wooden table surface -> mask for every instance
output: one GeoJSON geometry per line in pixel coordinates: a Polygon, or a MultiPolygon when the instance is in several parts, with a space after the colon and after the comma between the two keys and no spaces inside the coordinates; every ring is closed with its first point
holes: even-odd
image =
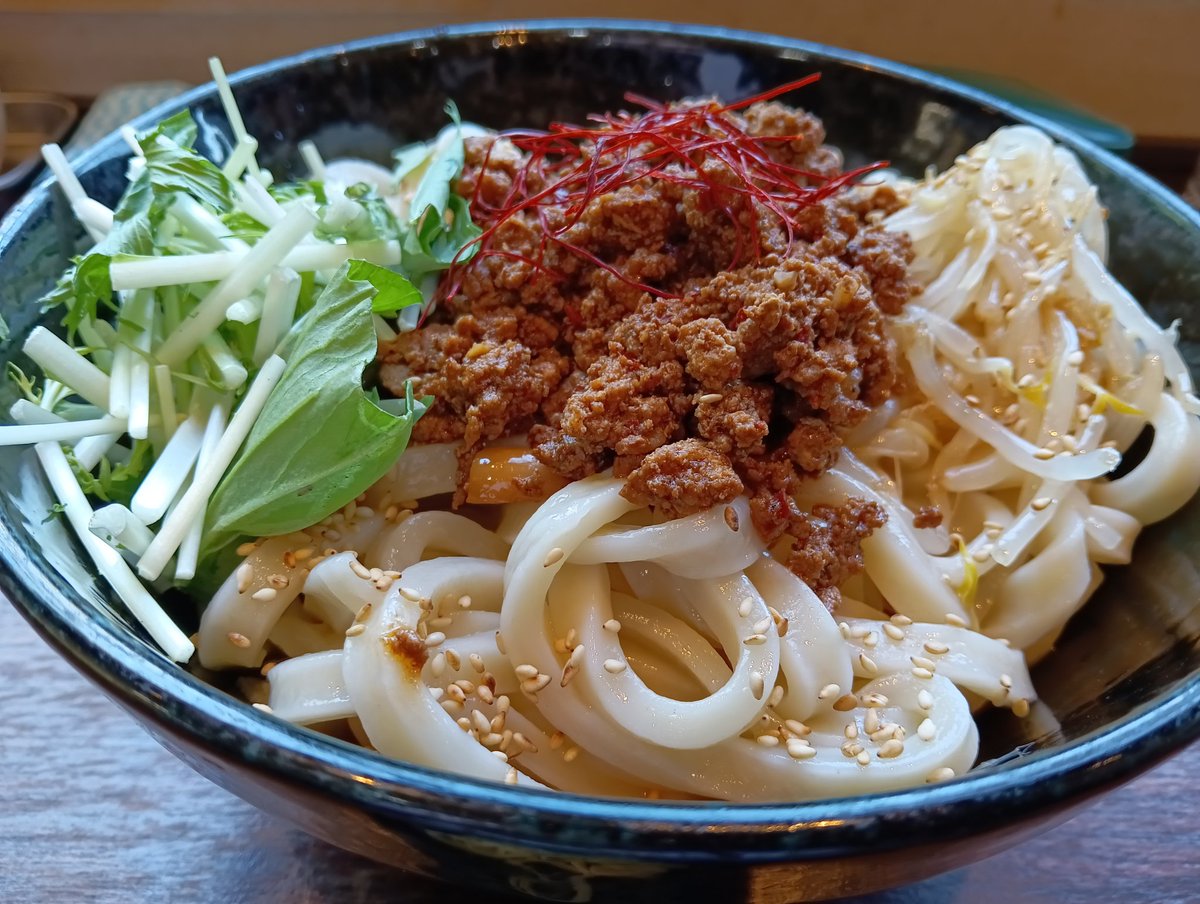
{"type": "MultiPolygon", "coordinates": [[[[7,904],[160,901],[182,904],[253,902],[401,902],[405,904],[444,904],[460,898],[447,888],[379,866],[329,846],[254,808],[199,777],[162,748],[37,638],[12,607],[0,597],[0,902],[7,904]]],[[[860,900],[874,904],[1051,904],[1200,902],[1200,795],[1194,779],[1200,771],[1200,746],[1195,746],[1111,795],[1067,824],[990,860],[926,882],[860,900]]]]}

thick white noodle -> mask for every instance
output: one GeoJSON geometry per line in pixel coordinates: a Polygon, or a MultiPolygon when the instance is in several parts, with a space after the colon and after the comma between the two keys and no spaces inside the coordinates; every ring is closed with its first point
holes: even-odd
{"type": "Polygon", "coordinates": [[[345,687],[342,669],[343,651],[338,650],[297,656],[275,665],[267,675],[270,687],[269,706],[275,715],[286,720],[304,725],[349,718],[356,714],[345,687]]]}
{"type": "MultiPolygon", "coordinates": [[[[456,723],[453,717],[436,701],[420,677],[422,664],[411,653],[397,652],[397,644],[389,638],[400,637],[406,644],[401,650],[424,647],[416,633],[422,609],[400,593],[400,585],[392,585],[382,604],[372,608],[363,622],[364,632],[346,638],[343,666],[345,685],[356,712],[373,746],[383,754],[423,765],[504,782],[511,768],[470,737],[456,723]]],[[[471,583],[459,581],[460,571],[451,557],[414,565],[405,576],[406,586],[428,599],[466,592],[471,583]]],[[[519,773],[515,781],[526,786],[539,784],[519,773]]]]}
{"type": "Polygon", "coordinates": [[[731,503],[718,505],[694,515],[651,526],[603,531],[584,541],[571,555],[572,564],[590,564],[651,561],[675,574],[697,579],[715,578],[735,574],[750,566],[765,550],[765,545],[751,523],[749,500],[744,496],[740,496],[731,503]]]}

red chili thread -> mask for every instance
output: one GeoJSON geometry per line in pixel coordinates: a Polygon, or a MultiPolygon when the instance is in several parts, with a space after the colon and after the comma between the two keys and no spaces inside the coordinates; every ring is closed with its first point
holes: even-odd
{"type": "MultiPolygon", "coordinates": [[[[840,191],[863,174],[887,165],[881,162],[828,177],[773,160],[765,151],[768,144],[807,140],[805,135],[751,136],[728,114],[813,84],[820,78],[819,72],[721,107],[713,102],[678,108],[629,92],[626,101],[647,111],[637,115],[624,111],[588,116],[595,128],[553,122],[546,131],[519,130],[502,135],[526,154],[502,202],[490,205],[481,196],[482,177],[477,181],[471,199],[472,214],[482,228],[480,236],[459,251],[447,274],[445,297],[452,298],[460,291],[465,269],[490,256],[522,261],[550,279],[562,277],[544,263],[546,249],[551,243],[638,289],[660,297],[677,297],[657,287],[642,283],[564,237],[595,198],[652,177],[693,189],[732,224],[735,238],[731,267],[742,262],[748,245],[756,258],[762,245],[757,208],[765,209],[784,226],[789,250],[795,238],[796,213],[840,191]],[[499,229],[519,215],[534,210],[542,233],[536,258],[492,246],[499,229]],[[702,166],[705,159],[717,160],[734,181],[716,178],[702,166]],[[550,223],[546,212],[553,207],[560,214],[555,224],[550,223]],[[469,261],[461,260],[474,249],[469,261]]],[[[494,141],[485,152],[481,176],[491,162],[494,141]]]]}

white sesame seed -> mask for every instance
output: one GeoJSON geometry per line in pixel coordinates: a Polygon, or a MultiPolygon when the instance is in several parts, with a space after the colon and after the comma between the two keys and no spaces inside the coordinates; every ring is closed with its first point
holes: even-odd
{"type": "Polygon", "coordinates": [[[466,695],[462,688],[455,684],[450,684],[445,689],[447,697],[459,703],[465,703],[466,695]]]}
{"type": "Polygon", "coordinates": [[[864,718],[863,729],[869,736],[874,734],[879,730],[880,726],[879,715],[875,708],[868,709],[864,718]]]}
{"type": "Polygon", "coordinates": [[[723,399],[723,395],[721,393],[712,392],[701,395],[696,401],[701,404],[711,404],[719,402],[723,399]]]}
{"type": "Polygon", "coordinates": [[[514,785],[518,784],[518,773],[515,767],[510,767],[505,776],[505,783],[508,785],[514,785]]]}
{"type": "Polygon", "coordinates": [[[936,735],[936,726],[929,718],[925,718],[919,725],[917,731],[918,737],[923,741],[932,741],[936,735]]]}
{"type": "Polygon", "coordinates": [[[262,703],[253,703],[252,706],[256,709],[264,713],[268,714],[272,714],[273,712],[272,708],[268,704],[262,703]]]}
{"type": "Polygon", "coordinates": [[[488,686],[487,684],[479,684],[476,688],[476,694],[481,701],[486,704],[492,704],[495,700],[492,690],[488,686]]]}
{"type": "Polygon", "coordinates": [[[941,641],[933,640],[929,640],[924,643],[924,649],[928,652],[934,655],[943,655],[949,651],[949,646],[941,641]]]}
{"type": "Polygon", "coordinates": [[[750,673],[750,688],[753,695],[756,700],[761,699],[765,691],[765,680],[761,672],[755,670],[750,673]]]}
{"type": "Polygon", "coordinates": [[[888,759],[898,757],[903,753],[904,747],[902,742],[893,738],[893,739],[884,742],[880,747],[876,755],[882,759],[888,759]]]}
{"type": "Polygon", "coordinates": [[[526,680],[536,677],[539,672],[537,667],[528,663],[524,663],[516,666],[514,672],[519,679],[526,680]]]}
{"type": "Polygon", "coordinates": [[[604,669],[611,674],[618,674],[626,670],[626,663],[616,659],[606,659],[603,664],[604,669]]]}
{"type": "Polygon", "coordinates": [[[430,661],[430,668],[431,674],[435,677],[440,677],[445,671],[446,667],[445,654],[438,652],[430,661]]]}
{"type": "Polygon", "coordinates": [[[916,667],[911,670],[913,676],[920,679],[931,679],[935,673],[928,669],[920,667],[916,667]]]}
{"type": "Polygon", "coordinates": [[[810,734],[813,729],[802,722],[793,719],[789,719],[784,721],[784,727],[787,731],[796,736],[802,738],[810,734]]]}
{"type": "Polygon", "coordinates": [[[904,639],[906,635],[904,631],[899,627],[891,623],[885,623],[883,626],[883,630],[888,637],[896,641],[900,641],[904,639]]]}
{"type": "Polygon", "coordinates": [[[945,615],[945,622],[951,626],[964,628],[967,627],[967,622],[961,617],[953,613],[949,613],[945,615]]]}
{"type": "Polygon", "coordinates": [[[503,655],[507,655],[506,646],[505,646],[501,632],[497,631],[495,634],[495,644],[499,653],[503,655]]]}
{"type": "Polygon", "coordinates": [[[926,779],[926,783],[935,783],[945,781],[954,778],[956,773],[951,767],[939,767],[931,772],[926,779]]]}
{"type": "Polygon", "coordinates": [[[237,632],[229,632],[226,637],[232,645],[244,649],[251,647],[251,642],[249,638],[242,634],[237,632]]]}
{"type": "Polygon", "coordinates": [[[236,569],[236,573],[237,590],[239,594],[243,594],[248,590],[253,577],[253,569],[249,562],[244,562],[236,569]]]}
{"type": "Polygon", "coordinates": [[[406,587],[401,587],[398,592],[400,596],[411,602],[419,602],[422,598],[420,593],[414,589],[406,587]]]}
{"type": "Polygon", "coordinates": [[[551,679],[549,675],[545,674],[540,674],[521,683],[521,690],[528,694],[535,694],[542,690],[549,684],[551,679]]]}
{"type": "Polygon", "coordinates": [[[743,639],[743,643],[747,646],[755,646],[764,644],[767,639],[765,634],[759,633],[753,633],[743,639]]]}
{"type": "Polygon", "coordinates": [[[444,633],[440,632],[432,632],[425,638],[425,647],[435,647],[443,643],[446,638],[444,633]]]}
{"type": "Polygon", "coordinates": [[[851,631],[849,625],[844,621],[838,623],[838,628],[844,639],[850,639],[851,635],[851,631]]]}
{"type": "Polygon", "coordinates": [[[1053,450],[1046,447],[1040,447],[1032,454],[1036,459],[1043,460],[1047,460],[1053,458],[1055,454],[1053,450]]]}
{"type": "Polygon", "coordinates": [[[854,741],[845,741],[840,747],[842,754],[848,758],[855,758],[864,751],[863,745],[854,741]]]}
{"type": "Polygon", "coordinates": [[[1040,497],[1035,499],[1030,503],[1030,507],[1035,511],[1042,511],[1049,507],[1053,502],[1054,500],[1048,497],[1040,497]]]}
{"type": "Polygon", "coordinates": [[[850,637],[853,639],[858,639],[860,640],[866,637],[870,632],[869,628],[861,625],[853,627],[849,631],[850,637]]]}
{"type": "Polygon", "coordinates": [[[1030,705],[1027,699],[1019,698],[1013,701],[1011,708],[1013,713],[1019,718],[1026,718],[1030,713],[1030,705]]]}
{"type": "Polygon", "coordinates": [[[861,766],[868,766],[870,763],[870,757],[869,753],[862,749],[855,758],[856,762],[861,766]]]}
{"type": "Polygon", "coordinates": [[[1068,355],[1066,359],[1067,364],[1074,367],[1080,366],[1084,361],[1084,353],[1080,350],[1075,350],[1068,355]]]}
{"type": "Polygon", "coordinates": [[[733,532],[738,532],[740,525],[739,516],[734,508],[728,506],[724,509],[723,516],[724,520],[728,528],[733,532]]]}
{"type": "Polygon", "coordinates": [[[491,753],[498,758],[501,762],[506,763],[508,762],[508,755],[503,751],[499,750],[495,750],[491,753]]]}
{"type": "Polygon", "coordinates": [[[854,695],[849,693],[840,697],[833,703],[832,707],[835,711],[842,712],[847,712],[857,708],[858,700],[854,695]]]}
{"type": "Polygon", "coordinates": [[[824,700],[840,696],[841,692],[840,684],[828,684],[821,689],[818,694],[818,700],[824,700]]]}
{"type": "Polygon", "coordinates": [[[743,618],[748,617],[753,607],[753,600],[750,598],[745,598],[739,603],[737,611],[739,616],[743,618]]]}
{"type": "Polygon", "coordinates": [[[485,670],[486,666],[481,656],[476,653],[471,653],[468,658],[470,665],[475,672],[482,674],[485,670]]]}
{"type": "Polygon", "coordinates": [[[566,749],[563,754],[563,760],[568,763],[573,761],[580,755],[580,748],[576,746],[571,746],[566,749]]]}
{"type": "Polygon", "coordinates": [[[561,561],[565,554],[563,549],[559,547],[554,547],[547,552],[543,565],[544,567],[549,568],[561,561]]]}
{"type": "Polygon", "coordinates": [[[612,633],[619,633],[621,626],[620,622],[616,618],[612,618],[605,621],[603,625],[604,629],[612,633]]]}
{"type": "Polygon", "coordinates": [[[349,566],[356,576],[364,580],[373,580],[369,569],[356,559],[352,558],[349,562],[349,566]]]}
{"type": "Polygon", "coordinates": [[[467,679],[460,679],[454,682],[454,685],[458,687],[467,695],[473,694],[475,690],[475,684],[467,679]]]}
{"type": "Polygon", "coordinates": [[[922,656],[914,656],[909,658],[914,666],[932,671],[936,671],[936,664],[934,661],[922,656]]]}
{"type": "Polygon", "coordinates": [[[239,545],[236,549],[236,554],[239,556],[244,557],[248,556],[256,550],[259,544],[256,542],[245,542],[239,545]]]}
{"type": "Polygon", "coordinates": [[[757,743],[765,747],[775,747],[779,745],[780,741],[778,736],[770,734],[763,734],[756,737],[757,743]]]}
{"type": "Polygon", "coordinates": [[[862,669],[866,672],[871,675],[877,674],[879,670],[877,665],[874,660],[873,660],[864,653],[860,653],[858,656],[858,661],[862,669]]]}
{"type": "Polygon", "coordinates": [[[872,693],[865,695],[862,699],[863,705],[869,708],[879,708],[886,707],[889,702],[888,697],[882,694],[876,693],[872,693]]]}
{"type": "Polygon", "coordinates": [[[453,698],[447,698],[440,701],[441,707],[449,714],[454,715],[463,711],[463,703],[453,698]]]}
{"type": "Polygon", "coordinates": [[[933,708],[934,702],[932,695],[927,690],[923,689],[918,692],[918,704],[921,709],[927,711],[933,708]]]}
{"type": "Polygon", "coordinates": [[[274,600],[278,594],[274,588],[268,587],[263,587],[251,594],[253,600],[265,602],[274,600]]]}
{"type": "Polygon", "coordinates": [[[348,628],[345,632],[345,637],[355,637],[363,634],[366,630],[366,626],[361,623],[357,623],[348,628]]]}
{"type": "Polygon", "coordinates": [[[869,648],[875,648],[877,645],[879,640],[879,636],[877,632],[871,631],[863,640],[863,644],[869,648]]]}
{"type": "Polygon", "coordinates": [[[765,634],[772,625],[773,621],[769,616],[755,623],[752,627],[752,633],[765,634]]]}
{"type": "Polygon", "coordinates": [[[778,706],[782,700],[785,694],[785,688],[781,685],[776,685],[773,689],[768,699],[768,705],[774,707],[778,706]]]}
{"type": "Polygon", "coordinates": [[[431,697],[436,701],[440,701],[445,693],[444,688],[438,687],[432,687],[428,689],[431,697]]]}
{"type": "Polygon", "coordinates": [[[857,739],[859,735],[859,729],[856,722],[850,722],[845,725],[844,730],[844,735],[847,739],[852,740],[857,739]]]}
{"type": "Polygon", "coordinates": [[[461,659],[457,652],[451,648],[446,648],[445,653],[446,659],[448,664],[452,670],[457,671],[461,668],[461,659]]]}
{"type": "Polygon", "coordinates": [[[810,759],[816,756],[817,752],[816,749],[799,739],[789,739],[786,744],[787,753],[794,759],[801,760],[810,759]]]}
{"type": "Polygon", "coordinates": [[[1007,674],[1001,674],[999,678],[999,682],[1002,687],[1006,689],[1011,689],[1013,683],[1011,677],[1007,674]]]}

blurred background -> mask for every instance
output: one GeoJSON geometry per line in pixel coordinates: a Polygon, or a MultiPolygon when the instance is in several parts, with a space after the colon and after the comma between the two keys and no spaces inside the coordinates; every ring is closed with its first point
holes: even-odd
{"type": "MultiPolygon", "coordinates": [[[[206,57],[219,54],[230,71],[303,49],[393,31],[458,22],[582,15],[688,21],[782,34],[867,52],[964,77],[1027,104],[1065,106],[1080,125],[1181,191],[1193,173],[1200,145],[1200,2],[1193,0],[1009,0],[963,4],[945,0],[843,0],[828,2],[761,0],[610,0],[604,5],[534,0],[79,0],[0,0],[0,91],[8,95],[9,140],[4,169],[11,172],[41,135],[95,108],[92,126],[108,130],[116,117],[207,77],[206,57]],[[68,106],[45,105],[46,93],[63,96],[68,106]],[[1077,118],[1086,111],[1100,122],[1077,118]]],[[[100,137],[86,130],[76,142],[100,137]]]]}

